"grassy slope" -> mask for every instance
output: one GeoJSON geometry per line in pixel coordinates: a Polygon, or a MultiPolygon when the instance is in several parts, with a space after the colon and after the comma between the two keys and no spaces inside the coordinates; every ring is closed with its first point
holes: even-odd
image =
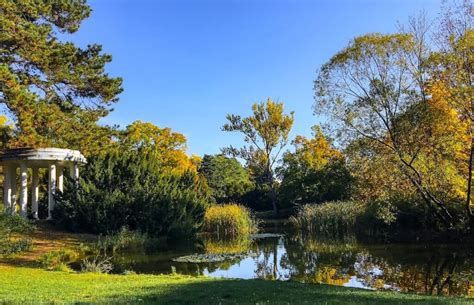
{"type": "Polygon", "coordinates": [[[384,292],[378,292],[323,285],[306,284],[293,282],[286,282],[255,280],[234,280],[214,279],[202,277],[173,276],[163,275],[111,275],[50,272],[33,268],[5,266],[0,266],[0,303],[62,303],[83,302],[90,303],[171,304],[260,304],[268,303],[275,304],[396,304],[472,304],[472,300],[465,299],[441,298],[384,292]]]}
{"type": "Polygon", "coordinates": [[[38,258],[50,251],[55,251],[61,249],[75,249],[82,243],[89,243],[93,242],[98,238],[94,235],[88,234],[78,234],[66,232],[63,230],[56,228],[55,226],[44,221],[41,221],[36,224],[35,229],[31,236],[33,244],[31,249],[16,255],[5,257],[0,257],[0,264],[14,266],[33,267],[38,265],[36,262],[38,258]]]}

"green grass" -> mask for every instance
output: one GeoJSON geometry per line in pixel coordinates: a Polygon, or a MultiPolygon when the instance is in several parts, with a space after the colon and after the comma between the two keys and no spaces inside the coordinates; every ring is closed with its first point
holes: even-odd
{"type": "Polygon", "coordinates": [[[377,292],[332,286],[287,282],[256,280],[231,280],[175,275],[115,275],[84,273],[71,273],[46,271],[39,269],[4,266],[0,266],[0,303],[6,304],[75,303],[111,303],[134,304],[382,304],[386,305],[395,304],[473,304],[472,299],[434,297],[384,292],[377,292]]]}

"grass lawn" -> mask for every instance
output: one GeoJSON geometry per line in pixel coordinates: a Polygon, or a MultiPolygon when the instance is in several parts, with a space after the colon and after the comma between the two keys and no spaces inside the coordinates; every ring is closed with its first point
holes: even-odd
{"type": "Polygon", "coordinates": [[[192,277],[176,275],[114,275],[100,274],[51,272],[29,267],[17,267],[0,265],[0,303],[8,304],[49,303],[117,303],[140,304],[385,304],[474,304],[474,299],[432,297],[419,295],[382,292],[378,292],[324,285],[306,284],[294,282],[287,282],[256,280],[237,280],[215,279],[203,277],[192,277]]]}

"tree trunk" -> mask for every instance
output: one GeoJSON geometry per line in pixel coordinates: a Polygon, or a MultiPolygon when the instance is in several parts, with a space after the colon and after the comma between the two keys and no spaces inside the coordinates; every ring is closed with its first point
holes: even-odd
{"type": "Polygon", "coordinates": [[[472,172],[473,168],[474,150],[474,138],[472,135],[472,129],[473,127],[471,125],[471,143],[469,160],[468,167],[467,191],[466,200],[466,209],[467,215],[469,219],[470,230],[472,234],[474,231],[474,214],[471,207],[471,203],[472,183],[472,172]]]}
{"type": "Polygon", "coordinates": [[[273,185],[271,187],[270,197],[271,195],[271,201],[273,209],[275,216],[277,216],[279,215],[279,211],[277,203],[277,196],[276,191],[273,185]]]}
{"type": "Polygon", "coordinates": [[[401,158],[400,159],[403,164],[399,167],[405,175],[410,181],[417,190],[420,195],[427,205],[433,212],[444,224],[448,230],[454,229],[453,218],[451,214],[446,207],[444,203],[439,200],[432,194],[427,190],[423,187],[420,174],[411,165],[407,163],[401,158]],[[409,172],[407,168],[408,168],[414,173],[415,177],[409,172]]]}
{"type": "Polygon", "coordinates": [[[273,173],[271,168],[269,164],[267,170],[267,177],[270,189],[270,199],[275,216],[277,216],[279,215],[279,211],[277,203],[277,195],[275,187],[273,173]]]}

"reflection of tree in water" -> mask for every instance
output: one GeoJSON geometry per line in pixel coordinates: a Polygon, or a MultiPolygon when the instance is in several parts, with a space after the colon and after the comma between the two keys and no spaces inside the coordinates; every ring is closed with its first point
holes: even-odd
{"type": "MultiPolygon", "coordinates": [[[[219,254],[224,253],[247,253],[247,257],[252,264],[243,264],[240,268],[255,268],[247,271],[253,272],[257,278],[272,279],[291,279],[301,281],[337,285],[352,284],[356,279],[361,286],[380,289],[391,289],[406,292],[413,292],[433,294],[466,295],[470,289],[469,284],[474,282],[474,250],[460,248],[437,246],[426,247],[418,245],[361,245],[352,240],[324,240],[292,235],[286,235],[285,237],[260,239],[252,242],[248,240],[204,240],[199,252],[219,254]]],[[[180,253],[162,251],[151,255],[147,253],[135,253],[121,257],[114,257],[115,273],[130,269],[142,273],[169,273],[173,265],[179,274],[201,274],[206,270],[211,273],[218,270],[226,270],[241,263],[242,258],[218,263],[181,263],[171,262],[174,257],[190,254],[196,249],[180,253]]]]}
{"type": "Polygon", "coordinates": [[[469,270],[469,266],[464,264],[463,261],[470,261],[457,253],[441,253],[434,248],[429,257],[423,256],[423,262],[410,262],[398,264],[379,258],[370,255],[366,257],[359,273],[369,287],[382,288],[379,284],[385,284],[390,286],[394,289],[406,292],[416,292],[430,294],[463,295],[467,294],[469,287],[469,276],[461,270],[469,270]],[[376,268],[382,270],[383,274],[375,274],[367,272],[376,268]]]}
{"type": "Polygon", "coordinates": [[[321,283],[337,285],[342,285],[346,283],[354,273],[353,268],[355,260],[355,249],[349,244],[343,243],[333,244],[317,241],[301,236],[297,236],[286,240],[286,251],[281,260],[281,266],[288,271],[290,278],[306,282],[321,283]]]}
{"type": "Polygon", "coordinates": [[[473,280],[472,272],[474,265],[472,254],[469,250],[461,251],[457,253],[448,248],[425,248],[418,246],[399,246],[395,245],[379,247],[365,246],[341,242],[316,241],[306,238],[285,239],[286,253],[281,257],[280,265],[282,270],[288,272],[288,278],[308,282],[313,282],[340,285],[346,284],[354,275],[361,285],[369,288],[397,290],[401,291],[434,294],[466,295],[470,288],[469,281],[473,280]]]}
{"type": "Polygon", "coordinates": [[[453,276],[458,260],[456,253],[445,255],[443,259],[439,254],[439,253],[434,252],[427,265],[426,271],[425,292],[429,294],[437,293],[438,294],[447,293],[451,292],[454,288],[453,276]]]}
{"type": "Polygon", "coordinates": [[[278,249],[284,246],[282,238],[267,238],[265,242],[261,242],[257,244],[257,253],[261,254],[254,259],[256,263],[256,268],[255,273],[258,278],[267,279],[279,279],[283,276],[281,275],[278,269],[278,249]]]}

